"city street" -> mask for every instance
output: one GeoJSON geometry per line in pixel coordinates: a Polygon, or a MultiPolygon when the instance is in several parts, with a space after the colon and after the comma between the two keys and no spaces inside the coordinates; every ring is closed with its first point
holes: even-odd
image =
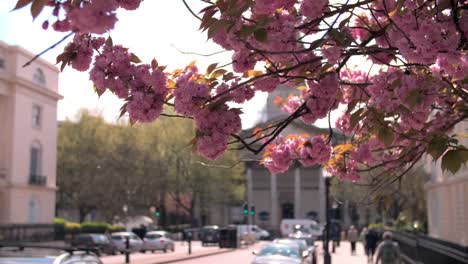
{"type": "MultiPolygon", "coordinates": [[[[143,264],[169,263],[192,264],[209,264],[213,263],[234,264],[248,264],[252,262],[254,258],[252,251],[260,249],[266,242],[259,242],[252,246],[242,248],[234,250],[226,249],[220,249],[217,247],[201,247],[200,243],[197,241],[192,243],[192,255],[187,255],[187,243],[182,247],[178,241],[175,253],[161,253],[135,253],[131,255],[130,263],[143,264]]],[[[336,252],[331,254],[333,264],[363,264],[367,263],[362,244],[358,242],[356,255],[350,255],[350,243],[346,241],[341,243],[340,247],[336,247],[336,252]]],[[[104,264],[123,264],[125,259],[124,255],[118,255],[116,256],[107,256],[101,258],[104,264]]],[[[317,242],[317,254],[318,264],[323,264],[323,253],[322,242],[317,242]]]]}
{"type": "MultiPolygon", "coordinates": [[[[224,252],[230,251],[230,249],[220,249],[216,246],[202,247],[200,241],[193,241],[192,244],[192,254],[188,256],[188,245],[186,242],[182,246],[180,242],[176,242],[175,248],[175,252],[168,251],[166,254],[160,251],[153,253],[149,252],[143,253],[131,253],[130,258],[131,263],[146,264],[172,262],[177,259],[182,259],[188,257],[194,257],[198,255],[214,254],[224,252]]],[[[105,256],[100,258],[104,264],[120,264],[125,262],[125,255],[119,254],[114,256],[105,256]]]]}

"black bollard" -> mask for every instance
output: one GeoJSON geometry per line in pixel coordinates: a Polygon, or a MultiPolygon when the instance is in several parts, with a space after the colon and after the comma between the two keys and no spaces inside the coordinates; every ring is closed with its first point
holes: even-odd
{"type": "Polygon", "coordinates": [[[126,238],[125,244],[126,248],[125,255],[125,262],[126,264],[130,263],[130,243],[129,239],[130,239],[128,235],[126,238]]]}

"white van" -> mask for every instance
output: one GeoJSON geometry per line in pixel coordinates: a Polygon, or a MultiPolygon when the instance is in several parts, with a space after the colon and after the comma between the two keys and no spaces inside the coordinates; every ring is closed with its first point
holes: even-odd
{"type": "Polygon", "coordinates": [[[296,231],[301,231],[305,233],[309,233],[316,238],[321,236],[322,235],[323,227],[316,222],[316,221],[308,219],[283,219],[281,222],[280,228],[281,236],[283,237],[287,237],[292,233],[296,231]]]}
{"type": "Polygon", "coordinates": [[[237,229],[238,234],[243,236],[246,234],[250,235],[250,239],[261,240],[268,239],[270,236],[269,232],[260,228],[256,225],[239,225],[238,224],[237,229]]]}

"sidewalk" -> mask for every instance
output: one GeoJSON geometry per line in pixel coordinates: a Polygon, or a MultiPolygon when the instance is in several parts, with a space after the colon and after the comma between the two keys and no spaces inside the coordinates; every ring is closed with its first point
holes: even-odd
{"type": "MultiPolygon", "coordinates": [[[[331,264],[367,264],[367,258],[365,254],[363,244],[358,242],[356,246],[356,255],[351,255],[351,250],[350,242],[346,241],[342,241],[340,244],[340,247],[336,247],[335,252],[336,253],[332,253],[332,248],[331,243],[329,243],[331,258],[331,264]]],[[[317,255],[319,264],[323,264],[323,245],[321,241],[316,243],[318,246],[318,253],[317,255]]]]}

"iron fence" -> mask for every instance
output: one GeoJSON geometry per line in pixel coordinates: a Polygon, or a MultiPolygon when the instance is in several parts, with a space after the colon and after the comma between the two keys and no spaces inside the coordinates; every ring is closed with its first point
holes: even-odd
{"type": "Polygon", "coordinates": [[[421,234],[417,234],[394,232],[394,239],[398,242],[406,263],[443,264],[464,264],[468,263],[468,247],[459,245],[451,242],[431,237],[421,234]]]}
{"type": "Polygon", "coordinates": [[[11,224],[7,225],[0,225],[0,241],[5,242],[37,242],[50,241],[54,240],[55,233],[54,228],[54,224],[11,224]]]}

